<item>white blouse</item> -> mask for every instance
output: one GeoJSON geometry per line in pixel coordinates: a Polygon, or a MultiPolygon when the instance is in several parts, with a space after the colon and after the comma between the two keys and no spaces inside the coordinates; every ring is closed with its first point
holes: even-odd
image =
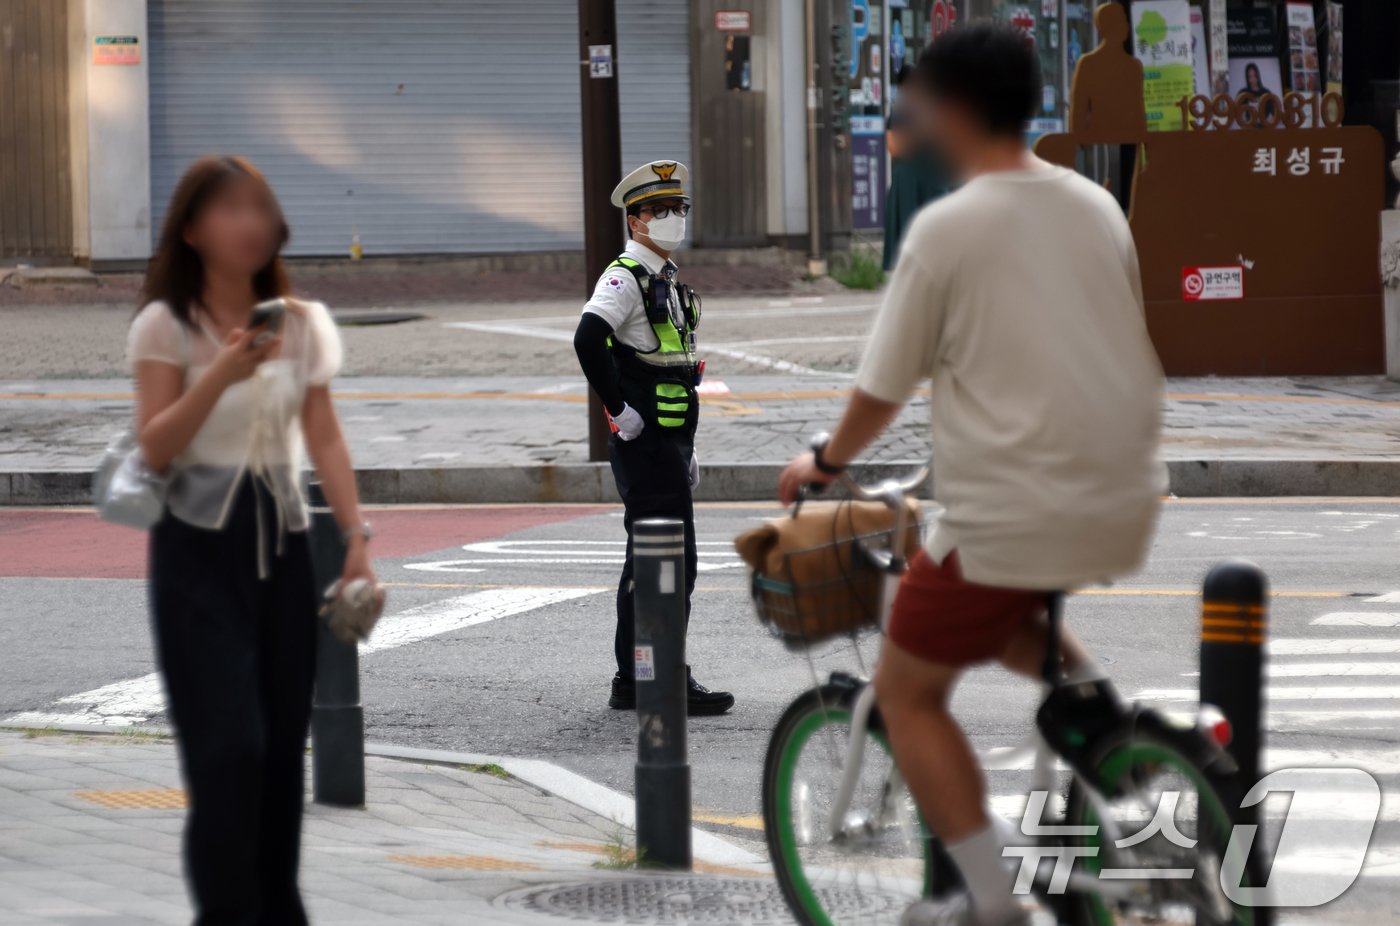
{"type": "MultiPolygon", "coordinates": [[[[253,376],[226,389],[189,445],[172,464],[168,502],[170,514],[193,526],[217,530],[225,525],[244,474],[252,473],[272,493],[283,530],[304,531],[309,521],[299,482],[305,458],[300,415],[307,387],[327,385],[340,369],[343,353],[338,331],[326,307],[322,303],[288,299],[279,354],[260,364],[253,376]]],[[[149,303],[135,318],[129,333],[128,356],[133,367],[144,360],[166,363],[183,369],[186,391],[213,362],[221,344],[204,310],[193,306],[194,328],[179,321],[165,302],[149,303]]]]}

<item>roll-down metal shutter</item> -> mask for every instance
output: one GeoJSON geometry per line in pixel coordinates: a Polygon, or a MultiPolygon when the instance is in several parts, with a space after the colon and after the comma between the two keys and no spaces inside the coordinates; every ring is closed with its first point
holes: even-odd
{"type": "MultiPolygon", "coordinates": [[[[392,0],[149,0],[153,211],[159,222],[178,177],[193,159],[208,152],[245,154],[269,175],[294,231],[288,254],[344,255],[356,226],[367,254],[478,253],[581,248],[579,73],[576,0],[392,0]]],[[[689,158],[688,14],[684,0],[620,0],[618,7],[624,157],[628,164],[659,157],[689,158]]]]}

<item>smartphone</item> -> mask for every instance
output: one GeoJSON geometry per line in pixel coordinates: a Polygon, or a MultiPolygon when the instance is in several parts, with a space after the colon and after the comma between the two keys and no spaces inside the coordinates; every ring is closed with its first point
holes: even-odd
{"type": "Polygon", "coordinates": [[[282,326],[286,311],[286,301],[280,297],[255,304],[249,322],[249,329],[258,328],[262,329],[253,341],[254,348],[260,346],[278,335],[282,326]]]}

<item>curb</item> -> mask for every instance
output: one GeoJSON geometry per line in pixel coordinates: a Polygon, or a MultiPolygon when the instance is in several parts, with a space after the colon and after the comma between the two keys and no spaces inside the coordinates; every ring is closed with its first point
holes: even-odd
{"type": "MultiPolygon", "coordinates": [[[[531,786],[554,795],[596,815],[611,820],[628,829],[635,829],[635,798],[624,795],[553,763],[543,760],[482,755],[455,751],[401,747],[386,744],[366,743],[364,755],[395,760],[442,765],[497,764],[515,778],[531,786]]],[[[751,865],[765,863],[765,859],[707,831],[692,827],[693,856],[698,860],[718,865],[751,865]]],[[[119,735],[126,732],[172,737],[169,728],[146,726],[116,727],[86,724],[67,724],[43,728],[78,735],[119,735]]],[[[0,720],[0,730],[32,730],[32,725],[0,720]]]]}
{"type": "MultiPolygon", "coordinates": [[[[467,753],[366,743],[366,755],[431,764],[497,764],[517,779],[631,830],[635,830],[635,799],[606,787],[558,765],[544,760],[484,756],[467,753]]],[[[692,827],[692,852],[695,859],[719,865],[749,865],[765,863],[765,859],[707,831],[692,827]]]]}
{"type": "MultiPolygon", "coordinates": [[[[443,467],[357,470],[362,501],[372,504],[548,504],[555,503],[616,504],[618,500],[608,464],[600,463],[443,467]]],[[[1168,461],[1171,494],[1183,498],[1220,497],[1400,497],[1400,459],[1358,460],[1232,460],[1168,461]]],[[[91,471],[0,472],[0,506],[89,505],[91,501],[91,471]]],[[[696,501],[772,501],[782,463],[717,463],[702,465],[702,482],[695,494],[696,501]]],[[[859,467],[861,481],[872,482],[909,472],[919,464],[904,462],[859,467]]]]}

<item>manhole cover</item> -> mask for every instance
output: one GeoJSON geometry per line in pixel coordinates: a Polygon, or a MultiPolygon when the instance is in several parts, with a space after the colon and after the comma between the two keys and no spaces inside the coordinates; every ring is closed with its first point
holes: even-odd
{"type": "MultiPolygon", "coordinates": [[[[525,889],[501,896],[496,902],[507,908],[600,923],[724,924],[728,926],[788,926],[794,922],[775,882],[697,877],[654,877],[623,880],[602,880],[525,889]]],[[[904,902],[893,896],[844,888],[817,891],[834,921],[843,922],[885,914],[891,922],[897,919],[904,902]]]]}
{"type": "Polygon", "coordinates": [[[333,312],[333,316],[337,324],[342,327],[362,327],[391,325],[420,320],[426,318],[426,314],[413,312],[373,311],[342,311],[333,312]]]}

